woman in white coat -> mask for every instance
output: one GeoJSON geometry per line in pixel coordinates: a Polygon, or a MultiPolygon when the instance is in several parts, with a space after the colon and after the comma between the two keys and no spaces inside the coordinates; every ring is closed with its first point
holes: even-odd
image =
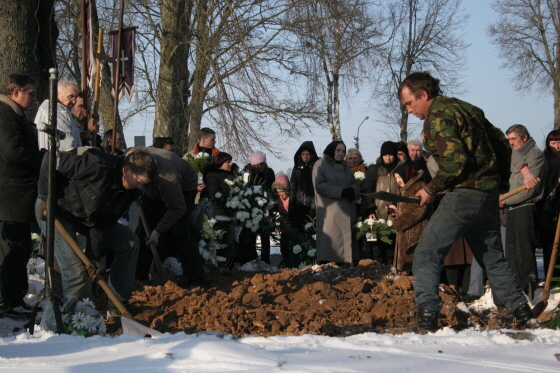
{"type": "Polygon", "coordinates": [[[316,249],[318,263],[336,262],[340,264],[358,261],[358,249],[351,229],[356,222],[355,200],[359,194],[359,186],[349,166],[344,160],[346,148],[342,141],[333,141],[324,150],[323,157],[316,162],[313,168],[312,178],[315,191],[316,213],[316,249]]]}

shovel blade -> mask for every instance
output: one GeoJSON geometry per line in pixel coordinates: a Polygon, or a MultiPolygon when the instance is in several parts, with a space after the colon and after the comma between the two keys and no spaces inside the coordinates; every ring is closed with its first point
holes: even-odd
{"type": "Polygon", "coordinates": [[[149,336],[153,338],[159,338],[163,334],[160,332],[145,326],[133,320],[123,316],[121,316],[121,322],[124,335],[125,334],[136,334],[140,335],[144,337],[149,336]]]}

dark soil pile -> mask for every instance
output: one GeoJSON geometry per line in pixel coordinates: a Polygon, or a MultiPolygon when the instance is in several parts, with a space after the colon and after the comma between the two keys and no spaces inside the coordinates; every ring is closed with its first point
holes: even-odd
{"type": "MultiPolygon", "coordinates": [[[[238,336],[253,335],[257,336],[298,335],[311,333],[334,336],[344,336],[366,332],[389,333],[413,332],[417,323],[417,314],[412,290],[413,277],[393,272],[387,266],[381,266],[370,260],[364,260],[356,267],[340,267],[330,264],[274,273],[243,272],[236,269],[208,276],[210,287],[188,290],[170,282],[163,286],[154,287],[144,284],[143,289],[135,292],[127,307],[137,321],[159,331],[173,333],[183,331],[189,333],[204,331],[221,332],[238,336]]],[[[481,329],[506,327],[515,329],[512,317],[490,314],[468,314],[466,307],[458,307],[458,298],[452,289],[442,286],[440,294],[442,298],[442,309],[439,320],[440,326],[451,326],[457,331],[477,324],[481,329]]]]}

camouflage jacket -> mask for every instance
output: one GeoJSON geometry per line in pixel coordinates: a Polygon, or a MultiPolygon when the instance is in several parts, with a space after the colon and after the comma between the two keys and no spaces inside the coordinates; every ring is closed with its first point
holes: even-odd
{"type": "Polygon", "coordinates": [[[432,103],[428,111],[424,124],[424,145],[430,152],[439,166],[438,172],[424,189],[431,195],[453,188],[473,188],[485,191],[490,190],[497,186],[503,190],[507,190],[510,171],[511,149],[507,140],[503,133],[486,119],[482,110],[466,102],[451,97],[437,96],[432,103]]]}

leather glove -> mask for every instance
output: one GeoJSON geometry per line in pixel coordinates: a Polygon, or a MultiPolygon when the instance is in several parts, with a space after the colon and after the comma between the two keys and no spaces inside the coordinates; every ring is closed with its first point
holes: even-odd
{"type": "Polygon", "coordinates": [[[349,187],[344,189],[343,188],[341,195],[341,199],[345,199],[351,202],[353,201],[355,196],[355,192],[353,188],[349,187]]]}
{"type": "Polygon", "coordinates": [[[46,221],[47,217],[47,213],[46,215],[47,209],[47,203],[44,201],[40,201],[38,206],[37,209],[38,216],[42,221],[46,221]]]}
{"type": "Polygon", "coordinates": [[[154,229],[152,232],[150,237],[146,244],[149,246],[150,245],[153,243],[157,246],[159,241],[160,233],[158,232],[154,229]]]}
{"type": "Polygon", "coordinates": [[[94,282],[96,281],[98,276],[102,274],[102,269],[98,262],[92,261],[90,265],[86,267],[86,271],[88,272],[88,277],[94,282]]]}

